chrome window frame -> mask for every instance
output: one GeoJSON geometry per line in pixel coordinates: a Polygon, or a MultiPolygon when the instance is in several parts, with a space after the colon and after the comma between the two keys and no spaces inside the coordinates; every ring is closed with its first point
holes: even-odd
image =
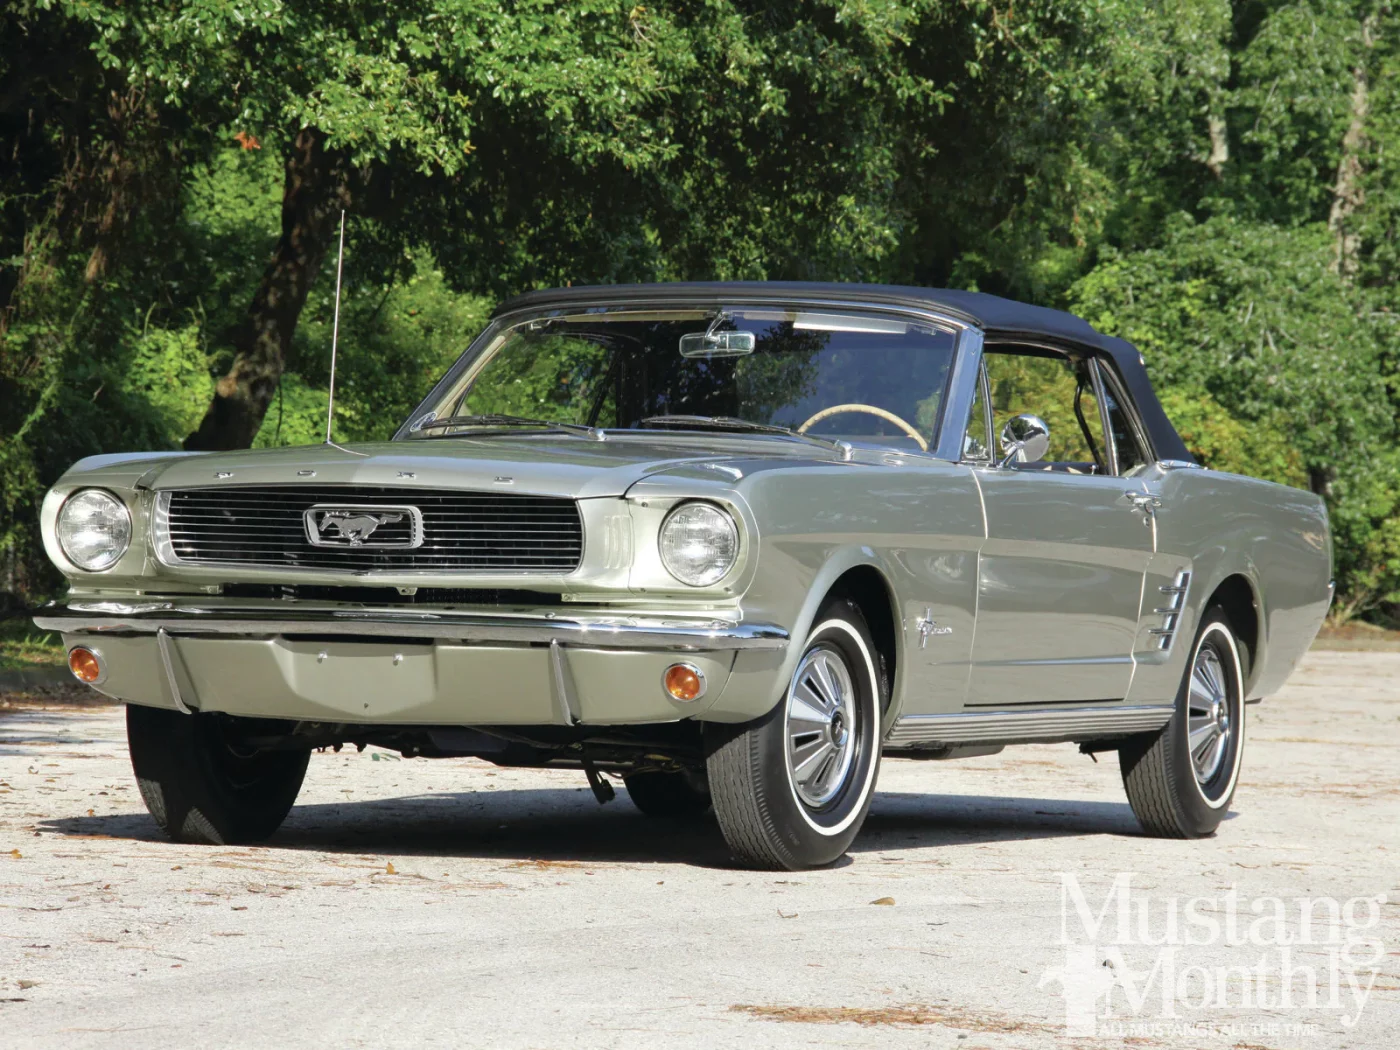
{"type": "Polygon", "coordinates": [[[1089,363],[1099,407],[1105,442],[1105,456],[1109,459],[1110,473],[1104,476],[1121,477],[1116,444],[1108,415],[1107,401],[1103,393],[1111,393],[1122,407],[1132,432],[1144,456],[1144,466],[1160,462],[1143,424],[1135,402],[1127,392],[1123,382],[1105,355],[1091,348],[1071,343],[1063,344],[1031,339],[1009,339],[995,341],[992,346],[1026,347],[1050,352],[1068,358],[1080,355],[1089,363]]]}
{"type": "MultiPolygon", "coordinates": [[[[1143,466],[1150,466],[1158,461],[1158,457],[1143,425],[1135,403],[1127,392],[1125,386],[1114,370],[1098,354],[1093,359],[1094,369],[1107,392],[1115,399],[1124,413],[1130,429],[1142,455],[1143,466]]],[[[1122,476],[1117,449],[1117,442],[1111,426],[1106,398],[1100,402],[1106,441],[1113,447],[1114,476],[1122,476]]]]}
{"type": "Polygon", "coordinates": [[[1109,475],[1116,477],[1120,475],[1116,441],[1110,423],[1100,362],[1096,355],[1089,358],[1090,379],[1096,401],[1105,447],[1105,453],[1109,475]]]}
{"type": "MultiPolygon", "coordinates": [[[[977,369],[976,388],[973,400],[976,401],[976,390],[981,392],[985,456],[969,456],[964,453],[959,461],[971,466],[987,466],[995,464],[997,460],[994,429],[990,401],[990,385],[984,361],[979,352],[977,369]]],[[[969,419],[964,431],[971,426],[971,408],[969,408],[969,419]]]]}

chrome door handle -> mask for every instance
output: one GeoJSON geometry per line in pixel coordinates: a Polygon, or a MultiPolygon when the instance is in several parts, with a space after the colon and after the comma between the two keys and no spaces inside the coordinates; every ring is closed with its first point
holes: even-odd
{"type": "Polygon", "coordinates": [[[1143,521],[1148,527],[1152,527],[1154,522],[1156,509],[1163,505],[1163,501],[1159,496],[1146,492],[1131,492],[1124,493],[1124,497],[1131,505],[1133,510],[1140,512],[1144,515],[1143,521]]]}

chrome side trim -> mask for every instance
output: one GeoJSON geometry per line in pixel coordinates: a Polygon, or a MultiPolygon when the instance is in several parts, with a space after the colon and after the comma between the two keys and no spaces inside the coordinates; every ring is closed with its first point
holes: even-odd
{"type": "Polygon", "coordinates": [[[475,643],[552,644],[591,647],[685,651],[758,649],[783,651],[789,642],[788,631],[776,625],[669,616],[488,613],[392,609],[354,609],[320,608],[292,610],[248,607],[177,605],[172,602],[108,602],[93,600],[46,605],[37,611],[33,621],[42,629],[66,633],[111,632],[115,633],[267,636],[303,634],[431,638],[475,643]]]}
{"type": "Polygon", "coordinates": [[[174,668],[170,641],[168,633],[163,629],[158,629],[156,633],[157,646],[163,668],[175,707],[179,712],[188,715],[193,713],[183,699],[174,668]]]}
{"type": "Polygon", "coordinates": [[[885,748],[923,748],[965,743],[1000,742],[1064,741],[1130,734],[1158,729],[1169,721],[1173,711],[1171,704],[1145,706],[1115,707],[1110,706],[1022,711],[1004,711],[903,716],[896,721],[884,741],[885,748]]]}
{"type": "Polygon", "coordinates": [[[1173,584],[1160,586],[1157,590],[1166,596],[1164,605],[1153,610],[1154,615],[1162,616],[1161,626],[1149,629],[1148,633],[1156,639],[1158,651],[1167,651],[1171,649],[1185,603],[1185,599],[1188,592],[1192,573],[1186,569],[1176,573],[1173,584]]]}

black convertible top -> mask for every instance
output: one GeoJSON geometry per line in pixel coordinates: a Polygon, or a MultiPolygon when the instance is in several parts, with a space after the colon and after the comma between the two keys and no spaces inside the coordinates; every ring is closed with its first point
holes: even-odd
{"type": "Polygon", "coordinates": [[[1032,340],[1096,351],[1111,360],[1137,406],[1157,458],[1195,462],[1161,406],[1151,386],[1141,353],[1127,341],[1102,334],[1082,319],[1070,313],[1027,304],[979,292],[870,284],[809,282],[679,282],[671,283],[577,286],[530,292],[510,299],[498,306],[493,316],[523,310],[575,304],[646,300],[722,300],[728,297],[821,300],[932,308],[981,328],[987,342],[1032,340]]]}

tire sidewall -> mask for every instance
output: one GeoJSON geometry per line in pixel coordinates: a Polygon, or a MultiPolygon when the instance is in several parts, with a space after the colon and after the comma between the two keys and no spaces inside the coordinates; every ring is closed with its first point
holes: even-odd
{"type": "Polygon", "coordinates": [[[860,829],[871,804],[880,764],[880,715],[886,688],[873,641],[856,607],[844,601],[824,606],[803,645],[802,657],[819,645],[835,650],[845,660],[854,691],[857,715],[856,752],[841,793],[817,811],[800,801],[787,758],[787,730],[788,698],[794,682],[791,678],[777,707],[767,716],[759,736],[759,761],[764,772],[766,802],[784,846],[803,867],[829,863],[842,855],[860,829]]]}

